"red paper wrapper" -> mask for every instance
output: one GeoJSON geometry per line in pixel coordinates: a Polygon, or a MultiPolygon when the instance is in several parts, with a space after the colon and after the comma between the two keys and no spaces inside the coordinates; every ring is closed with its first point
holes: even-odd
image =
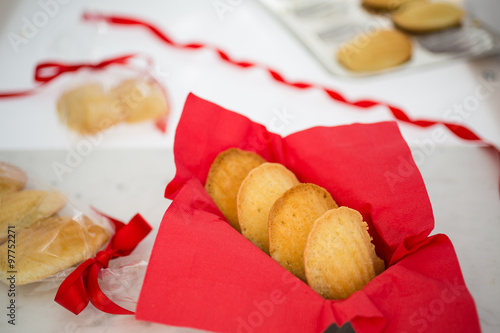
{"type": "Polygon", "coordinates": [[[395,122],[311,128],[282,138],[249,119],[189,94],[176,133],[174,150],[177,173],[166,189],[166,197],[173,200],[162,221],[153,250],[136,311],[136,319],[178,326],[184,326],[219,332],[322,332],[333,323],[340,326],[349,321],[356,332],[434,332],[451,331],[480,332],[475,304],[465,285],[453,246],[445,235],[428,236],[434,226],[432,208],[421,176],[395,122]],[[280,162],[295,173],[300,181],[318,184],[329,191],[338,204],[359,210],[367,223],[379,256],[385,260],[387,269],[359,291],[344,300],[326,300],[260,250],[230,226],[203,187],[211,164],[219,152],[234,146],[256,152],[270,162],[280,162]]]}

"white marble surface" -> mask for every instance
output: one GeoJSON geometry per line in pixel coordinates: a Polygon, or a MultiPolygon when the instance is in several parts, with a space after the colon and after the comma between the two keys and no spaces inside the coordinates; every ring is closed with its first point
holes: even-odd
{"type": "MultiPolygon", "coordinates": [[[[472,60],[458,60],[427,69],[402,75],[397,73],[364,80],[343,80],[330,76],[273,17],[253,0],[234,1],[233,9],[220,16],[214,8],[215,1],[191,0],[147,0],[66,1],[40,30],[15,52],[7,37],[9,33],[22,33],[23,17],[29,20],[42,9],[37,1],[2,0],[0,9],[0,91],[32,87],[33,66],[42,60],[93,61],[129,52],[142,52],[154,57],[157,66],[153,71],[168,90],[172,105],[172,113],[167,135],[155,131],[152,125],[120,126],[105,133],[104,138],[66,174],[59,178],[52,168],[53,161],[63,162],[81,141],[58,122],[54,108],[58,93],[75,79],[81,80],[85,75],[65,76],[54,82],[39,94],[20,99],[0,100],[0,158],[22,166],[33,176],[122,220],[126,220],[139,211],[156,229],[139,247],[131,260],[146,259],[150,252],[160,220],[169,203],[163,196],[164,187],[175,173],[172,152],[175,125],[180,115],[185,97],[192,92],[271,127],[276,113],[284,110],[293,116],[286,125],[275,130],[283,135],[315,125],[331,125],[393,119],[384,107],[361,110],[333,102],[318,90],[299,91],[276,84],[261,69],[241,70],[220,62],[210,51],[184,51],[165,47],[140,29],[123,29],[87,26],[78,20],[83,10],[125,14],[149,20],[181,42],[201,41],[219,46],[237,59],[258,61],[280,71],[289,79],[320,83],[338,90],[353,99],[372,98],[400,106],[413,118],[451,119],[464,123],[490,142],[500,146],[500,59],[496,57],[472,60]],[[493,80],[490,94],[468,111],[459,113],[455,109],[473,98],[485,75],[493,80]]],[[[442,128],[421,129],[401,124],[403,135],[412,148],[425,181],[434,210],[436,221],[435,233],[446,233],[454,244],[466,282],[476,302],[484,332],[500,332],[500,264],[497,257],[500,252],[500,205],[498,184],[499,163],[492,151],[460,141],[446,131],[443,140],[435,141],[432,136],[442,128]]],[[[190,330],[139,322],[128,316],[113,316],[100,313],[91,307],[77,317],[53,302],[54,290],[33,296],[33,287],[19,287],[17,327],[7,326],[4,314],[0,313],[0,332],[135,332],[143,328],[151,332],[186,332],[190,330]]],[[[6,297],[6,286],[0,285],[0,309],[6,297]]]]}

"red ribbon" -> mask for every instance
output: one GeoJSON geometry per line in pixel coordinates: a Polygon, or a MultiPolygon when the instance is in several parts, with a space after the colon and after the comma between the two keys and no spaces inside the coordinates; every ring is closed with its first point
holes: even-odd
{"type": "Polygon", "coordinates": [[[104,60],[96,64],[88,63],[68,64],[56,62],[47,62],[38,64],[35,69],[34,78],[35,82],[41,83],[37,86],[28,90],[0,93],[0,98],[16,97],[29,95],[35,93],[37,89],[55,79],[59,76],[65,73],[78,71],[79,70],[85,68],[93,70],[101,70],[111,65],[115,64],[124,65],[128,63],[130,59],[138,56],[134,54],[131,54],[104,60]]]}
{"type": "MultiPolygon", "coordinates": [[[[500,158],[500,150],[492,144],[482,139],[471,130],[464,126],[457,124],[437,120],[417,119],[412,119],[401,109],[386,103],[372,100],[366,100],[350,101],[340,93],[336,91],[318,84],[302,82],[294,82],[288,81],[278,72],[264,65],[245,61],[238,61],[234,60],[224,51],[216,47],[200,43],[193,43],[183,44],[175,42],[158,28],[147,22],[131,18],[110,15],[106,15],[91,13],[84,13],[83,19],[87,21],[98,22],[106,22],[113,25],[138,26],[145,28],[154,36],[161,41],[173,47],[184,49],[210,49],[216,53],[220,59],[228,63],[241,68],[260,68],[268,72],[273,80],[291,87],[302,89],[316,88],[325,92],[332,100],[360,108],[367,109],[377,105],[386,106],[390,111],[396,120],[424,128],[439,124],[444,126],[449,129],[452,133],[463,140],[470,141],[485,145],[495,150],[500,158]]],[[[499,191],[500,189],[500,179],[499,181],[499,191]]]]}
{"type": "Polygon", "coordinates": [[[98,252],[94,258],[88,259],[78,266],[61,284],[55,297],[55,301],[67,309],[75,314],[79,314],[88,305],[89,301],[98,309],[104,312],[112,314],[133,314],[135,313],[123,308],[111,301],[101,290],[98,284],[98,273],[103,268],[107,268],[110,260],[117,257],[128,256],[135,248],[138,244],[152,229],[140,214],[137,214],[126,224],[105,215],[115,226],[115,233],[105,250],[98,252]]]}

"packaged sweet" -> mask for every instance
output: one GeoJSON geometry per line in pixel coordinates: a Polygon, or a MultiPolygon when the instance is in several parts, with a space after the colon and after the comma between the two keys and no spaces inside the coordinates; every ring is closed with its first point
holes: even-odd
{"type": "Polygon", "coordinates": [[[153,77],[144,75],[126,76],[119,78],[99,77],[95,76],[86,80],[80,80],[81,82],[66,90],[59,97],[57,103],[57,111],[60,121],[73,131],[81,135],[93,135],[120,123],[135,123],[148,121],[157,122],[161,121],[169,115],[169,104],[164,88],[153,77]]]}
{"type": "Polygon", "coordinates": [[[23,285],[42,280],[66,270],[92,256],[105,245],[113,232],[113,227],[107,220],[87,209],[75,205],[63,194],[57,190],[44,185],[28,176],[22,169],[8,163],[0,162],[0,198],[0,280],[7,284],[13,283],[13,278],[16,285],[23,285]],[[14,186],[5,186],[5,184],[17,184],[14,186]]]}

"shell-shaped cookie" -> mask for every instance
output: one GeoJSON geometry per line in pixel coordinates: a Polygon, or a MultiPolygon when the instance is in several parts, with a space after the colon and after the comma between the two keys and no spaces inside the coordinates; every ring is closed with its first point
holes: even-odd
{"type": "Polygon", "coordinates": [[[118,100],[111,98],[109,94],[105,92],[103,87],[99,84],[92,83],[77,87],[62,94],[59,99],[57,105],[58,114],[61,121],[71,129],[81,134],[94,134],[104,130],[118,123],[124,118],[123,111],[120,107],[118,100]]]}
{"type": "Polygon", "coordinates": [[[4,241],[7,237],[8,226],[14,226],[17,230],[29,227],[36,222],[53,215],[59,211],[66,204],[66,199],[61,193],[54,191],[30,190],[24,190],[7,194],[0,197],[0,243],[4,241]]]}
{"type": "Polygon", "coordinates": [[[268,223],[269,233],[269,249],[271,257],[281,265],[293,274],[304,281],[306,280],[303,254],[308,235],[316,219],[323,215],[326,211],[338,207],[336,203],[328,192],[323,188],[314,184],[304,183],[295,186],[286,191],[274,204],[270,210],[268,223]]]}
{"type": "Polygon", "coordinates": [[[368,8],[376,10],[383,10],[392,11],[397,9],[402,5],[411,1],[416,1],[414,0],[362,0],[362,4],[368,8]]]}
{"type": "Polygon", "coordinates": [[[164,93],[159,85],[152,80],[144,78],[137,78],[135,79],[129,79],[122,82],[111,91],[111,95],[116,102],[123,113],[124,121],[131,123],[139,122],[151,119],[156,119],[160,118],[168,113],[169,107],[164,93]]]}
{"type": "Polygon", "coordinates": [[[259,155],[253,152],[246,151],[236,148],[230,148],[218,154],[210,168],[205,186],[206,191],[212,198],[232,227],[239,231],[241,230],[238,220],[237,205],[237,194],[242,183],[250,171],[257,167],[266,161],[259,155]]]}
{"type": "Polygon", "coordinates": [[[242,235],[248,239],[262,250],[269,254],[268,219],[270,210],[275,201],[287,190],[293,186],[299,184],[299,182],[294,174],[284,166],[278,163],[263,163],[249,173],[242,183],[237,196],[237,204],[238,218],[241,228],[242,235]]]}
{"type": "Polygon", "coordinates": [[[347,207],[341,207],[328,211],[316,220],[308,237],[304,253],[304,260],[307,282],[316,292],[328,299],[344,299],[356,291],[360,290],[383,269],[384,262],[376,255],[374,246],[371,242],[367,224],[363,220],[360,213],[347,207]]]}
{"type": "Polygon", "coordinates": [[[357,72],[366,72],[377,71],[397,66],[403,64],[411,58],[412,50],[412,46],[410,38],[406,35],[396,30],[376,30],[369,33],[362,33],[354,38],[346,44],[341,45],[337,53],[337,58],[340,64],[349,70],[357,72]]]}
{"type": "Polygon", "coordinates": [[[392,19],[395,26],[402,30],[413,33],[420,34],[433,32],[452,27],[459,26],[464,15],[463,10],[449,3],[417,1],[408,4],[404,6],[399,10],[393,14],[392,19]]]}

